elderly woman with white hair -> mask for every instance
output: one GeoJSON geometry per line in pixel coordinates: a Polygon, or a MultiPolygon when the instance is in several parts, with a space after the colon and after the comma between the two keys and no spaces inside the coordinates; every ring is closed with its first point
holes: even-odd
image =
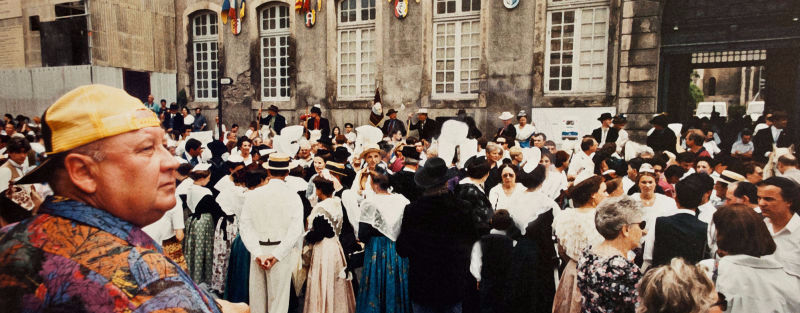
{"type": "Polygon", "coordinates": [[[638,266],[632,261],[631,250],[640,246],[642,236],[646,233],[644,221],[640,203],[631,197],[624,196],[606,199],[598,205],[597,212],[595,216],[595,227],[604,240],[600,245],[587,247],[578,263],[577,284],[583,298],[582,312],[635,312],[638,295],[636,286],[642,275],[638,266]]]}

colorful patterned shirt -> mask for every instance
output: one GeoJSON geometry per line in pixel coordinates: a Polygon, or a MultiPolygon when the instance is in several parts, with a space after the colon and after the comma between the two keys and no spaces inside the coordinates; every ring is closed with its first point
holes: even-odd
{"type": "Polygon", "coordinates": [[[40,214],[0,230],[0,312],[42,312],[46,311],[75,312],[220,312],[213,299],[207,292],[200,289],[178,265],[164,255],[161,247],[139,228],[104,211],[76,201],[63,198],[49,198],[41,205],[40,214]]]}

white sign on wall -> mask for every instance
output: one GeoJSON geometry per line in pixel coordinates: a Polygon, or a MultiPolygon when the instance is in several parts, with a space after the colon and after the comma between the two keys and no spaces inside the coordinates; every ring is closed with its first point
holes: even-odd
{"type": "Polygon", "coordinates": [[[580,108],[531,108],[531,121],[534,125],[537,131],[545,134],[548,140],[552,140],[559,146],[566,140],[573,140],[578,139],[585,135],[590,135],[593,129],[600,127],[601,123],[597,119],[602,113],[610,113],[616,116],[616,107],[584,107],[580,108]]]}

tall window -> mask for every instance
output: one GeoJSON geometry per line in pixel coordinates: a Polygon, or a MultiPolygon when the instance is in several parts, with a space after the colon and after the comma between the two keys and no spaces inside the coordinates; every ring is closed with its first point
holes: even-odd
{"type": "Polygon", "coordinates": [[[290,94],[290,90],[288,68],[288,61],[289,19],[289,7],[285,5],[271,5],[262,10],[261,9],[260,20],[261,66],[262,100],[269,101],[285,101],[289,100],[290,94]]]}
{"type": "Polygon", "coordinates": [[[217,15],[214,13],[204,13],[198,15],[193,18],[193,35],[192,39],[194,67],[194,83],[195,99],[198,101],[209,101],[217,99],[217,82],[218,84],[217,69],[218,35],[217,20],[217,15]]]}
{"type": "Polygon", "coordinates": [[[609,11],[607,6],[567,10],[549,11],[547,21],[548,28],[547,35],[547,49],[545,61],[545,90],[550,93],[567,92],[598,93],[605,92],[606,88],[607,58],[607,41],[609,11]]]}
{"type": "Polygon", "coordinates": [[[339,99],[350,100],[372,98],[375,87],[375,54],[375,34],[376,0],[344,0],[339,3],[338,42],[339,51],[338,60],[338,91],[339,99]]]}
{"type": "Polygon", "coordinates": [[[433,26],[434,32],[433,55],[433,96],[448,97],[463,95],[470,97],[477,95],[479,79],[478,74],[480,63],[480,0],[436,0],[434,4],[434,15],[433,26]]]}

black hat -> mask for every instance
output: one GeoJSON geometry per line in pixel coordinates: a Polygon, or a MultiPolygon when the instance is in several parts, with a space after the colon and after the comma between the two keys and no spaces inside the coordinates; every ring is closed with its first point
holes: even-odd
{"type": "Polygon", "coordinates": [[[395,113],[398,113],[398,111],[394,109],[390,109],[386,114],[386,116],[388,116],[395,113]]]}
{"type": "Polygon", "coordinates": [[[650,124],[657,125],[666,126],[668,125],[668,121],[666,116],[662,114],[656,116],[650,120],[650,124]]]}
{"type": "Polygon", "coordinates": [[[279,108],[278,107],[274,105],[270,105],[267,110],[270,111],[277,112],[275,113],[279,112],[279,108]]]}
{"type": "Polygon", "coordinates": [[[228,151],[225,145],[221,141],[217,140],[213,140],[207,144],[207,146],[211,153],[213,157],[219,156],[221,156],[228,151]]]}
{"type": "Polygon", "coordinates": [[[416,160],[420,160],[420,153],[417,151],[415,146],[411,145],[405,145],[401,150],[401,152],[404,158],[407,158],[416,160]]]}
{"type": "Polygon", "coordinates": [[[415,173],[414,180],[416,184],[424,188],[428,188],[444,184],[449,179],[448,172],[448,168],[444,160],[438,157],[434,157],[427,160],[422,168],[415,173]]]}
{"type": "Polygon", "coordinates": [[[335,162],[341,163],[345,163],[351,154],[347,149],[346,147],[341,146],[336,148],[333,154],[333,158],[335,162]]]}
{"type": "Polygon", "coordinates": [[[607,113],[602,113],[600,117],[599,116],[598,121],[609,120],[613,119],[613,115],[612,117],[611,113],[605,112],[607,113]]]}
{"type": "Polygon", "coordinates": [[[315,106],[316,107],[312,107],[310,111],[312,113],[321,114],[321,110],[320,108],[315,106]]]}
{"type": "Polygon", "coordinates": [[[318,150],[317,148],[317,154],[316,152],[315,157],[320,157],[327,160],[327,159],[331,157],[332,155],[331,151],[328,150],[323,148],[319,148],[318,150]]]}
{"type": "Polygon", "coordinates": [[[174,103],[169,106],[169,110],[178,110],[179,108],[177,104],[175,103],[174,103]]]}
{"type": "Polygon", "coordinates": [[[620,113],[613,118],[612,122],[615,124],[622,124],[627,123],[627,119],[624,114],[620,113]]]}

